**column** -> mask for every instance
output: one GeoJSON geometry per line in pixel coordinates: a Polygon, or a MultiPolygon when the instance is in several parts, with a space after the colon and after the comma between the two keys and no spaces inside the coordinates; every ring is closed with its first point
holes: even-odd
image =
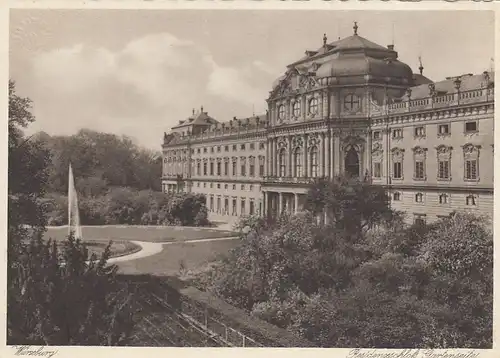
{"type": "Polygon", "coordinates": [[[266,154],[265,161],[266,159],[265,171],[264,176],[270,176],[270,156],[271,158],[270,151],[270,142],[271,141],[267,140],[266,145],[266,154]]]}
{"type": "Polygon", "coordinates": [[[342,166],[340,154],[340,143],[341,139],[339,135],[337,133],[334,137],[334,161],[335,165],[334,172],[335,176],[336,176],[340,175],[341,171],[341,166],[342,166]]]}
{"type": "Polygon", "coordinates": [[[292,140],[290,134],[287,139],[288,141],[288,166],[287,170],[288,174],[288,177],[292,177],[293,176],[292,165],[292,140]]]}
{"type": "Polygon", "coordinates": [[[304,154],[303,152],[304,158],[303,162],[304,172],[304,177],[308,177],[309,176],[308,163],[308,155],[307,134],[304,134],[303,138],[304,148],[304,154]]]}
{"type": "Polygon", "coordinates": [[[325,134],[326,133],[322,132],[320,134],[321,141],[320,156],[320,170],[319,175],[324,178],[325,174],[325,134]]]}
{"type": "Polygon", "coordinates": [[[334,136],[332,132],[332,130],[329,135],[330,138],[328,139],[330,140],[329,144],[330,152],[330,167],[329,171],[331,179],[332,177],[333,179],[335,175],[335,171],[334,168],[336,164],[336,163],[334,160],[334,136]]]}
{"type": "Polygon", "coordinates": [[[263,198],[263,212],[261,214],[262,217],[267,217],[268,215],[268,194],[265,190],[263,193],[264,200],[263,198]]]}
{"type": "Polygon", "coordinates": [[[278,196],[278,216],[282,216],[281,215],[283,211],[283,195],[280,191],[279,193],[278,196]]]}
{"type": "Polygon", "coordinates": [[[295,208],[294,206],[295,213],[296,215],[299,211],[299,207],[298,209],[299,204],[298,195],[297,193],[294,193],[294,198],[295,204],[294,202],[295,208]]]}
{"type": "Polygon", "coordinates": [[[272,166],[271,172],[272,170],[272,176],[275,177],[277,176],[276,163],[276,143],[277,139],[276,138],[272,138],[272,154],[270,159],[271,163],[271,168],[272,166]]]}

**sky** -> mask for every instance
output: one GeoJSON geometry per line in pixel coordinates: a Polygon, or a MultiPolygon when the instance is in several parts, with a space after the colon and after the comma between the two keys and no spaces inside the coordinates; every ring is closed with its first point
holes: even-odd
{"type": "Polygon", "coordinates": [[[353,22],[358,21],[358,34],[383,46],[393,43],[400,59],[418,73],[418,56],[422,58],[424,75],[435,81],[467,73],[480,73],[491,69],[494,52],[494,13],[486,11],[385,11],[209,10],[61,10],[16,9],[10,14],[9,75],[15,81],[18,94],[32,98],[35,120],[26,133],[44,131],[52,135],[70,135],[83,128],[130,136],[140,145],[151,149],[160,150],[164,132],[202,106],[211,116],[220,121],[227,121],[234,117],[246,117],[265,112],[267,99],[273,81],[284,73],[287,65],[302,57],[305,51],[321,48],[324,33],[333,41],[353,34],[353,22]]]}

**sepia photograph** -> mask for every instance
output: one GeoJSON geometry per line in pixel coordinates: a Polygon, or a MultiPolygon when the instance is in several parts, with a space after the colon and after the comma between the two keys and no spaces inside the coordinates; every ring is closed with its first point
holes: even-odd
{"type": "Polygon", "coordinates": [[[494,82],[495,12],[491,11],[372,11],[266,10],[10,9],[9,22],[7,307],[6,344],[22,350],[29,346],[218,347],[280,347],[432,349],[464,348],[492,349],[493,343],[494,82]]]}

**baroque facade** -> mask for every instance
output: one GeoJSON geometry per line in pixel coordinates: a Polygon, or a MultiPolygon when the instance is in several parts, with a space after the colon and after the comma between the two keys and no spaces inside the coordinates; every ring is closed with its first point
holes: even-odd
{"type": "Polygon", "coordinates": [[[164,135],[163,150],[164,161],[162,183],[164,191],[182,191],[206,194],[211,219],[228,221],[243,215],[276,215],[284,210],[293,213],[301,210],[309,184],[318,177],[329,178],[344,174],[360,177],[387,188],[392,208],[406,212],[409,221],[432,221],[455,210],[465,210],[493,216],[494,73],[487,71],[477,75],[465,74],[434,82],[424,76],[422,64],[417,74],[400,61],[393,45],[383,47],[358,35],[358,27],[355,22],[353,35],[330,43],[325,35],[320,49],[306,52],[303,58],[287,66],[285,73],[274,82],[267,101],[269,109],[265,115],[219,122],[202,109],[172,128],[170,133],[164,135]]]}

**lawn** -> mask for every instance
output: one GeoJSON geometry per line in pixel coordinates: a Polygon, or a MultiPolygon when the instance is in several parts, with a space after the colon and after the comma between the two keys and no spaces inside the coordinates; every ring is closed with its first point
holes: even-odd
{"type": "MultiPolygon", "coordinates": [[[[130,241],[165,242],[184,241],[235,236],[233,232],[207,228],[180,227],[168,226],[146,226],[142,227],[138,226],[128,226],[119,225],[115,226],[86,226],[82,227],[82,232],[84,240],[115,241],[130,241]]],[[[47,229],[45,236],[46,239],[51,238],[55,240],[65,240],[67,233],[67,227],[52,227],[47,229]]]]}
{"type": "MultiPolygon", "coordinates": [[[[112,243],[111,248],[111,258],[118,257],[131,254],[137,252],[141,250],[140,246],[132,242],[128,241],[117,241],[112,243]]],[[[88,250],[89,250],[89,254],[96,254],[97,258],[100,258],[105,249],[108,244],[105,242],[99,241],[101,242],[95,241],[86,241],[85,243],[88,250]]]]}
{"type": "Polygon", "coordinates": [[[195,271],[200,270],[207,266],[210,262],[217,260],[220,256],[227,254],[229,250],[239,245],[240,241],[236,239],[234,240],[224,240],[204,242],[179,242],[163,245],[163,251],[155,255],[131,261],[117,263],[121,273],[128,274],[142,274],[165,275],[171,276],[180,274],[181,266],[190,271],[195,271]]]}

